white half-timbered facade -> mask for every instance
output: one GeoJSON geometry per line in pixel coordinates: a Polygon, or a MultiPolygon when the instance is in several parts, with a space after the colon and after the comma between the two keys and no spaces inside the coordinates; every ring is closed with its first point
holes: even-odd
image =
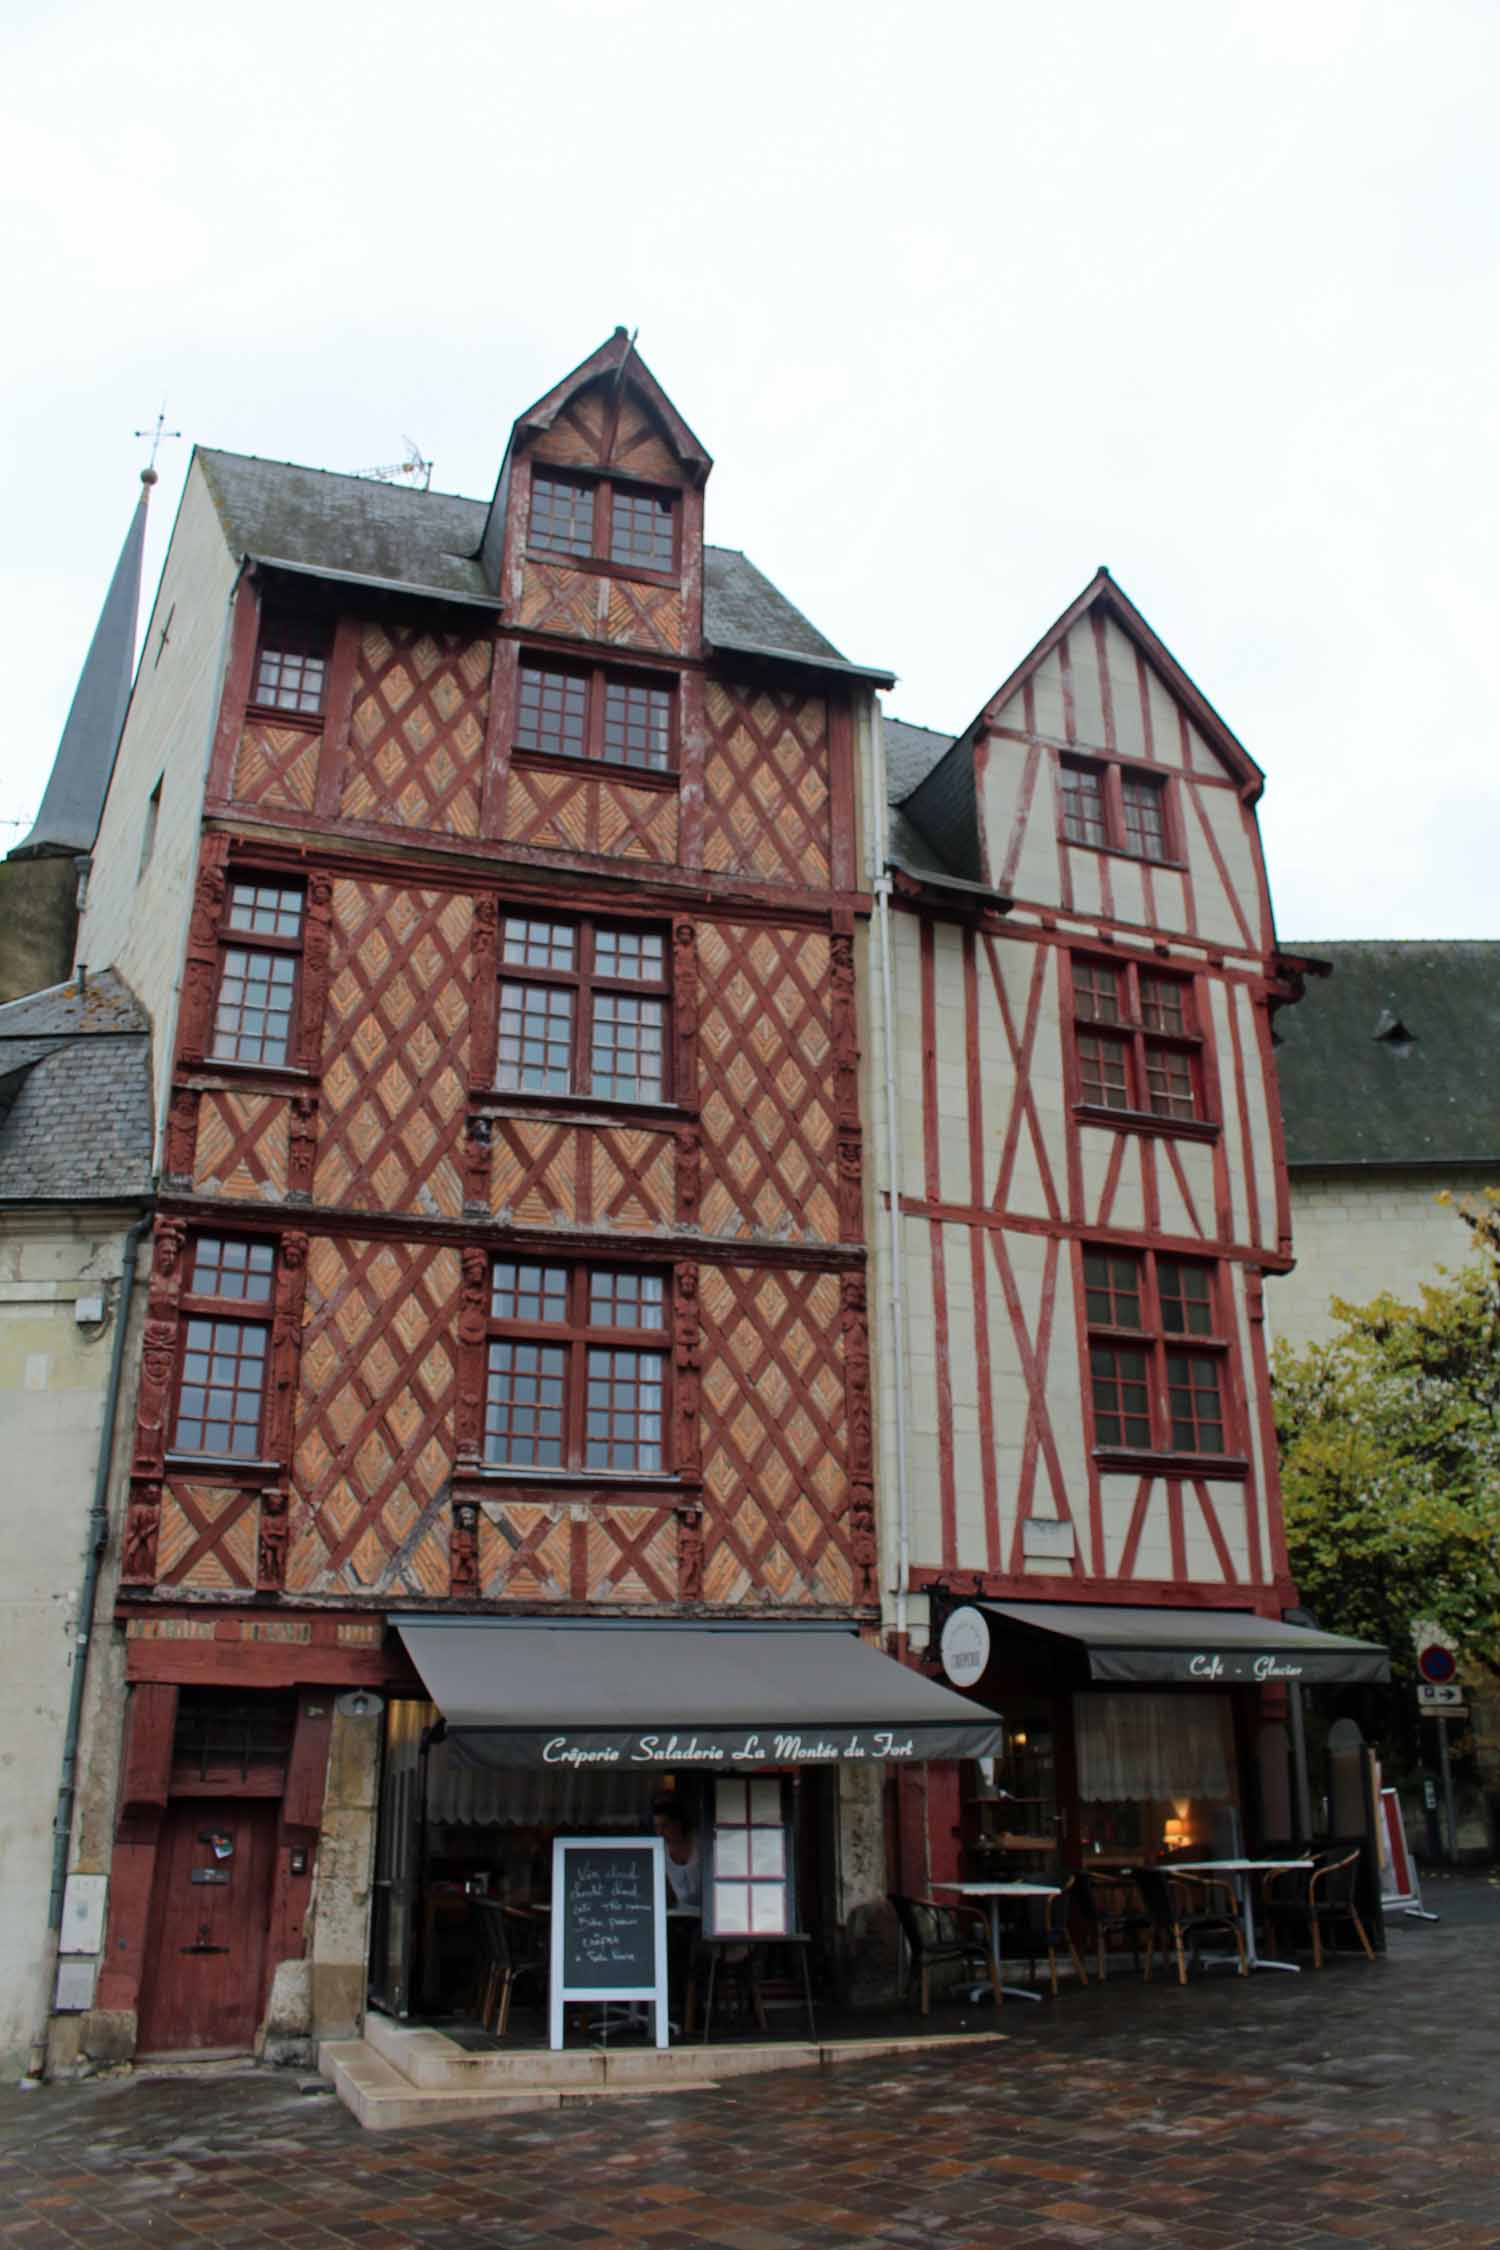
{"type": "MultiPolygon", "coordinates": [[[[954,741],[887,720],[888,884],[873,941],[887,952],[890,1006],[874,1012],[870,1108],[900,1192],[877,1229],[884,1568],[897,1638],[918,1658],[957,1603],[979,1604],[995,1636],[985,1692],[1042,1678],[1045,1622],[1006,1618],[1010,1605],[1067,1604],[1076,1668],[1046,1675],[1080,1689],[1020,1730],[1023,1745],[1044,1721],[1053,1738],[1044,1820],[1106,1783],[1080,1769],[1100,1700],[1079,1653],[1106,1608],[1139,1633],[1146,1612],[1203,1612],[1207,1647],[1227,1614],[1276,1622],[1295,1601],[1283,1541],[1263,1316],[1262,1280],[1290,1265],[1289,1205],[1272,1048],[1272,1009],[1299,992],[1298,966],[1278,954],[1256,816],[1262,773],[1108,574],[1101,572],[954,741]]],[[[1186,1760],[1184,1787],[1142,1791],[1214,1804],[1213,1772],[1236,1764],[1198,1746],[1186,1760]]],[[[1239,1724],[1226,1693],[1212,1722],[1227,1744],[1239,1724]]]]}

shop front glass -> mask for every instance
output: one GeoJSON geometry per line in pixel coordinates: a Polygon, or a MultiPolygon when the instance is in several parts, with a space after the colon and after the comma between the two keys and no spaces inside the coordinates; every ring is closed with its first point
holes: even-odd
{"type": "MultiPolygon", "coordinates": [[[[690,1973],[692,1941],[697,1935],[768,1940],[800,1930],[816,1943],[829,1928],[819,1878],[837,1785],[834,1769],[816,1768],[718,1778],[657,1768],[628,1771],[559,1765],[515,1768],[478,1765],[444,1734],[434,1705],[408,1700],[389,1705],[371,1956],[370,1999],[387,2013],[430,2021],[472,2017],[484,1982],[484,1931],[501,1911],[511,1950],[531,1965],[530,1979],[518,1979],[513,2033],[541,2035],[554,1842],[560,1836],[664,1836],[672,1977],[678,1997],[690,1973]]],[[[775,1999],[774,1978],[759,1988],[775,1999]]]]}
{"type": "Polygon", "coordinates": [[[1195,1693],[1190,1696],[1131,1689],[1080,1693],[1073,1698],[1082,1853],[1116,1862],[1148,1863],[1175,1856],[1227,1856],[1239,1850],[1239,1793],[1232,1704],[1228,1694],[1195,1693]]]}

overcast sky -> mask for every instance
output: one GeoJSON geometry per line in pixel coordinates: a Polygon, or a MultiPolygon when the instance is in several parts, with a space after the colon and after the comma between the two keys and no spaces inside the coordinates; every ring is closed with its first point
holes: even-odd
{"type": "Polygon", "coordinates": [[[185,442],[164,447],[147,565],[154,587],[192,440],[351,471],[400,459],[408,433],[436,463],[434,486],[487,497],[513,417],[622,322],[714,457],[708,536],[746,551],[848,654],[898,671],[895,715],[955,731],[1104,561],[1268,773],[1262,817],[1283,936],[1497,936],[1494,705],[1500,637],[1496,99],[1500,12],[1491,0],[1026,5],[868,0],[571,0],[385,7],[62,4],[3,34],[3,215],[10,407],[0,546],[11,714],[0,740],[0,818],[33,815],[145,458],[131,432],[165,403],[185,442]]]}

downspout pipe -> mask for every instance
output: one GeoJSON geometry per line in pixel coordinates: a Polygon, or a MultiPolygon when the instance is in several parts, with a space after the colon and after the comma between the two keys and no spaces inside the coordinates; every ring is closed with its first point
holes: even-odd
{"type": "Polygon", "coordinates": [[[151,1223],[151,1213],[143,1212],[126,1233],[122,1254],[120,1281],[79,1597],[67,1715],[53,1830],[53,1853],[47,1929],[42,1962],[42,2021],[30,2055],[33,2076],[45,2069],[46,2025],[51,2013],[51,1988],[58,1953],[77,1783],[78,1752],[98,1581],[108,1544],[110,1480],[114,1455],[114,1438],[126,1344],[136,1280],[139,1245],[151,1223]]]}
{"type": "Polygon", "coordinates": [[[897,1549],[894,1618],[898,1648],[904,1652],[909,1628],[910,1537],[906,1316],[900,1195],[901,1177],[896,1053],[887,784],[881,709],[877,697],[870,697],[872,758],[871,881],[874,896],[881,1014],[889,1269],[887,1297],[892,1339],[894,1405],[897,1549]]]}

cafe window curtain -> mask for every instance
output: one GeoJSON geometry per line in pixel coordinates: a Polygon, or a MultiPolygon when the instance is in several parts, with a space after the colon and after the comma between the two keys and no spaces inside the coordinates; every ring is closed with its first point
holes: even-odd
{"type": "Polygon", "coordinates": [[[1075,1696],[1075,1733],[1080,1797],[1083,1801],[1116,1803],[1173,1798],[1228,1800],[1235,1798],[1232,1717],[1229,1697],[1212,1694],[1186,1696],[1136,1691],[1124,1693],[1086,1693],[1075,1696]]]}
{"type": "Polygon", "coordinates": [[[434,1745],[430,1753],[427,1810],[429,1820],[443,1824],[549,1829],[593,1827],[647,1832],[651,1825],[652,1778],[641,1773],[561,1767],[491,1768],[466,1759],[450,1741],[434,1745]]]}

